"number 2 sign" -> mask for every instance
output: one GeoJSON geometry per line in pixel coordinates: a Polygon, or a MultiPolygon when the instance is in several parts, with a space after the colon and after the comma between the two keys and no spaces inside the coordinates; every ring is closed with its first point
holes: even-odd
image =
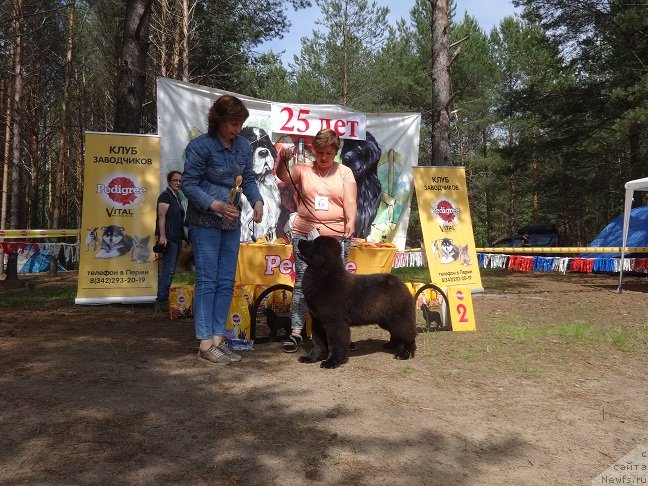
{"type": "Polygon", "coordinates": [[[322,129],[332,129],[342,138],[364,140],[366,136],[366,115],[363,113],[346,111],[342,109],[334,110],[316,105],[308,105],[298,104],[292,105],[276,103],[272,103],[271,110],[271,126],[273,133],[291,134],[301,136],[314,136],[322,129]]]}
{"type": "Polygon", "coordinates": [[[473,308],[471,291],[469,287],[457,286],[452,286],[447,288],[447,294],[453,331],[472,331],[476,330],[476,325],[473,308]]]}

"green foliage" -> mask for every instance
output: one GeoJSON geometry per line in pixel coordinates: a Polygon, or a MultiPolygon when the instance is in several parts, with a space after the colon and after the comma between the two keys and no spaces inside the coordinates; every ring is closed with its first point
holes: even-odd
{"type": "Polygon", "coordinates": [[[388,11],[387,7],[378,7],[374,1],[370,3],[366,0],[317,0],[322,13],[320,20],[316,20],[316,25],[323,27],[324,31],[316,30],[310,39],[302,39],[301,56],[295,59],[294,68],[296,72],[298,95],[301,99],[312,96],[319,103],[337,103],[364,111],[378,97],[372,86],[367,83],[367,79],[378,79],[377,73],[374,69],[375,53],[380,52],[384,46],[389,29],[386,18],[388,11]]]}

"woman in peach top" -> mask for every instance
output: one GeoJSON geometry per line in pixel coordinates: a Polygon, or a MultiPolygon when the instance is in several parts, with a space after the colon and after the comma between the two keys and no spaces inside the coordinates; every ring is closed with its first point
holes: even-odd
{"type": "Polygon", "coordinates": [[[294,164],[288,169],[287,164],[279,163],[277,170],[277,177],[285,183],[293,184],[299,195],[297,214],[294,220],[292,230],[292,241],[295,264],[295,283],[293,291],[291,309],[291,334],[282,345],[283,352],[293,353],[297,351],[303,339],[302,333],[308,311],[301,288],[302,278],[307,265],[304,261],[297,257],[298,251],[298,242],[303,239],[312,239],[320,235],[339,237],[343,251],[343,260],[347,259],[355,227],[357,186],[351,169],[334,161],[335,157],[341,145],[340,139],[334,130],[326,129],[317,133],[312,142],[315,159],[313,163],[294,164]]]}

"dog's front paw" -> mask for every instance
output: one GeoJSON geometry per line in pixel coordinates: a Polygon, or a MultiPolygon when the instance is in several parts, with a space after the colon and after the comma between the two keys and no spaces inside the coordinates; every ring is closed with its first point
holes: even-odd
{"type": "Polygon", "coordinates": [[[330,369],[334,369],[339,367],[342,363],[339,361],[335,359],[329,359],[331,358],[328,359],[323,361],[320,366],[321,368],[330,369]]]}
{"type": "Polygon", "coordinates": [[[383,348],[386,350],[394,350],[401,346],[401,343],[397,341],[393,340],[390,339],[390,341],[386,343],[383,344],[383,348]]]}
{"type": "Polygon", "coordinates": [[[298,361],[301,363],[314,363],[315,361],[309,356],[302,356],[298,358],[298,361]]]}
{"type": "Polygon", "coordinates": [[[407,360],[415,356],[410,351],[404,348],[394,355],[394,359],[407,360]]]}

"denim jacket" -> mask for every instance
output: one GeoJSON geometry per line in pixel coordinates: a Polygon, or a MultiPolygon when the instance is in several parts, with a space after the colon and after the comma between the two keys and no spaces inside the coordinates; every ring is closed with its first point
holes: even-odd
{"type": "Polygon", "coordinates": [[[241,186],[244,194],[253,208],[256,201],[262,201],[261,195],[254,178],[252,152],[249,141],[241,136],[236,136],[232,143],[232,149],[226,148],[218,137],[213,137],[208,134],[204,134],[191,140],[185,149],[185,162],[183,174],[182,191],[193,207],[211,218],[215,217],[220,219],[222,215],[208,208],[214,200],[229,202],[230,192],[235,185],[236,176],[242,175],[243,179],[241,186]]]}

